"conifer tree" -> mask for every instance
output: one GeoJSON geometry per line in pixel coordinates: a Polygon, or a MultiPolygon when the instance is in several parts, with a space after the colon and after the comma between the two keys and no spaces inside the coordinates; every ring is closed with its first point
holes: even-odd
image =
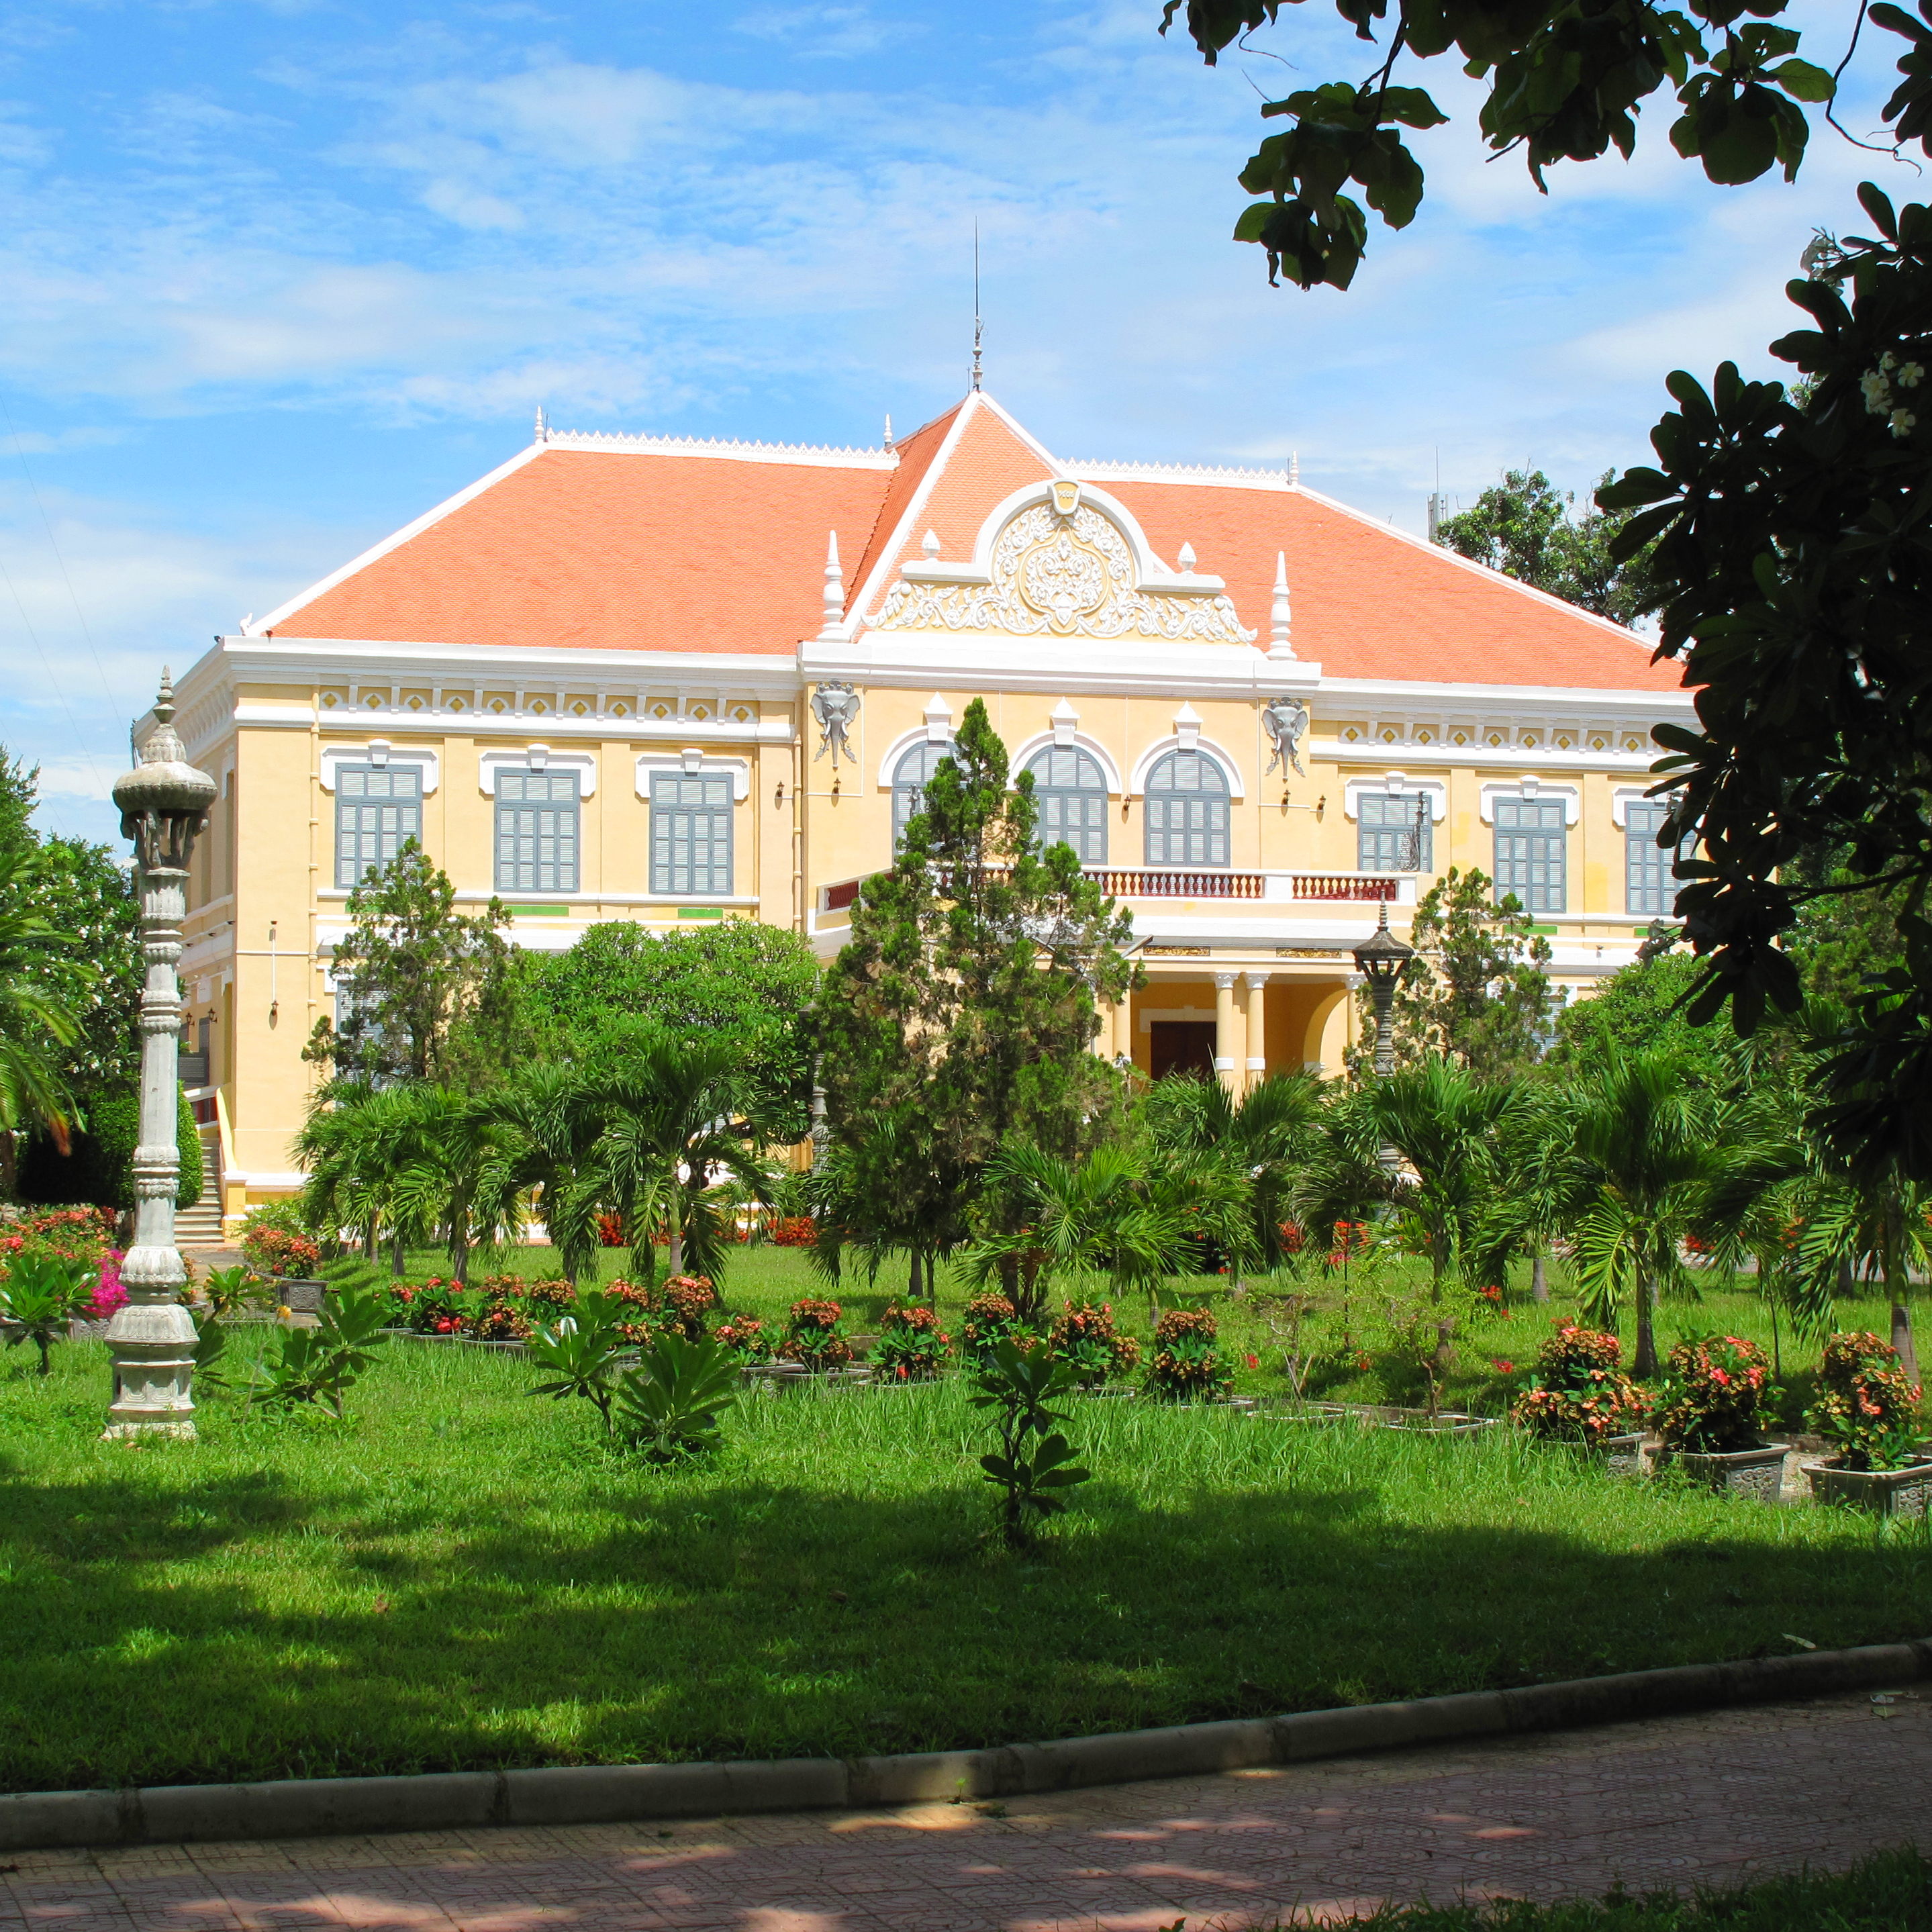
{"type": "Polygon", "coordinates": [[[890,869],[867,879],[853,908],[851,938],[828,973],[819,1004],[815,1036],[830,1129],[853,1156],[868,1148],[891,1150],[892,1174],[854,1178],[856,1198],[871,1192],[915,1214],[929,1252],[962,1240],[986,1165],[1004,1144],[1028,1144],[1068,1157],[1099,1140],[1118,1096],[1118,1076],[1091,1051],[1100,1025],[1097,1004],[1124,996],[1136,970],[1123,953],[1130,924],[1064,842],[1040,851],[1031,774],[1010,780],[1006,750],[977,698],[967,709],[952,757],[940,762],[890,869]]]}

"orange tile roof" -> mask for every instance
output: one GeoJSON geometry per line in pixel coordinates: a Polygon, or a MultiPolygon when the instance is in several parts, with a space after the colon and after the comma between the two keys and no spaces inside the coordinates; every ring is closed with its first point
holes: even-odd
{"type": "Polygon", "coordinates": [[[887,470],[651,452],[632,454],[551,447],[272,625],[272,635],[488,646],[784,654],[820,629],[826,536],[836,530],[845,559],[861,554],[894,475],[887,470]]]}
{"type": "Polygon", "coordinates": [[[1322,666],[1324,676],[1397,681],[1648,690],[1680,688],[1681,666],[1652,664],[1649,646],[1624,630],[1301,490],[1108,479],[1103,474],[1094,481],[1132,511],[1156,552],[1171,566],[1184,542],[1192,544],[1201,574],[1220,576],[1261,649],[1268,647],[1270,601],[1278,554],[1286,555],[1297,656],[1322,666]]]}
{"type": "MultiPolygon", "coordinates": [[[[901,441],[894,468],[874,454],[742,448],[730,456],[676,443],[613,449],[568,438],[536,449],[292,604],[266,628],[272,635],[474,646],[787,654],[820,629],[826,536],[838,532],[849,597],[872,584],[872,606],[930,527],[950,560],[970,556],[982,521],[1001,498],[1053,472],[1048,459],[988,399],[974,395],[901,441]]],[[[1090,480],[1128,507],[1167,566],[1191,542],[1200,572],[1224,578],[1241,617],[1265,650],[1276,552],[1286,554],[1296,652],[1331,676],[1414,682],[1652,690],[1678,688],[1679,674],[1626,632],[1304,490],[1188,476],[1112,478],[1101,467],[1090,480]]]]}

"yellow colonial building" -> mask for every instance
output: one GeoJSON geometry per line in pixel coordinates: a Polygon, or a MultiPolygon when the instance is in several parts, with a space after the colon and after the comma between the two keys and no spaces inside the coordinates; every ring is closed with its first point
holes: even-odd
{"type": "Polygon", "coordinates": [[[1626,962],[1673,892],[1644,793],[1654,724],[1690,717],[1690,697],[1629,632],[1352,511],[1274,472],[1066,462],[980,392],[894,446],[853,451],[550,430],[497,470],[202,656],[179,684],[182,735],[220,795],[196,860],[182,970],[188,1014],[184,1066],[226,1214],[298,1186],[289,1150],[314,1078],[301,1048],[333,998],[329,966],[354,879],[416,836],[470,903],[502,898],[521,946],[564,949],[591,922],[761,920],[797,930],[827,958],[841,945],[859,880],[880,867],[968,702],[983,697],[1016,764],[1036,773],[1046,820],[1130,910],[1147,981],[1097,1042],[1152,1073],[1210,1064],[1234,1084],[1280,1068],[1339,1069],[1352,1026],[1351,955],[1386,898],[1398,932],[1426,881],[1451,865],[1479,866],[1524,900],[1550,940],[1556,979],[1580,991],[1626,962]]]}

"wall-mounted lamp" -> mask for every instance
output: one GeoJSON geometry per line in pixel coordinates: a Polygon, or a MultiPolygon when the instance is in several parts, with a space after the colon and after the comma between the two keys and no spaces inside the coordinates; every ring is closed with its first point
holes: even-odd
{"type": "Polygon", "coordinates": [[[276,948],[278,922],[271,921],[268,929],[268,946],[271,972],[271,1000],[268,1012],[268,1022],[272,1029],[278,1022],[278,957],[276,948]]]}
{"type": "Polygon", "coordinates": [[[841,796],[841,784],[839,778],[835,776],[832,780],[830,793],[831,800],[836,804],[841,796]]]}
{"type": "Polygon", "coordinates": [[[775,808],[782,808],[784,798],[784,782],[781,778],[776,786],[774,801],[775,808]]]}

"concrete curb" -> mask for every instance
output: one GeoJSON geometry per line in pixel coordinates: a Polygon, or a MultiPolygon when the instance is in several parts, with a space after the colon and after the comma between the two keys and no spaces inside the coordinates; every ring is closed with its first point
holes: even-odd
{"type": "Polygon", "coordinates": [[[1682,1666],[1418,1700],[1096,1736],[998,1748],[860,1758],[590,1766],[0,1795],[0,1850],[520,1826],[553,1826],[671,1817],[871,1807],[1041,1792],[1288,1763],[1432,1743],[1575,1728],[1693,1711],[1899,1685],[1932,1676],[1932,1639],[1712,1665],[1682,1666]]]}

